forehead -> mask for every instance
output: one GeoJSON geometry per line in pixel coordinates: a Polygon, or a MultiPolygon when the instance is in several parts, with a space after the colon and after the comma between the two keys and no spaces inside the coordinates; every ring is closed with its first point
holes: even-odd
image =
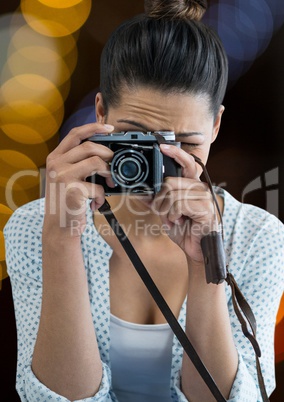
{"type": "Polygon", "coordinates": [[[120,99],[120,103],[117,107],[109,109],[109,117],[122,120],[131,120],[141,122],[148,124],[150,129],[175,129],[178,123],[184,125],[188,122],[194,123],[197,122],[201,123],[212,119],[212,114],[210,113],[208,100],[206,96],[202,96],[189,94],[171,94],[158,91],[154,89],[145,88],[141,88],[134,91],[126,90],[123,91],[120,99]]]}

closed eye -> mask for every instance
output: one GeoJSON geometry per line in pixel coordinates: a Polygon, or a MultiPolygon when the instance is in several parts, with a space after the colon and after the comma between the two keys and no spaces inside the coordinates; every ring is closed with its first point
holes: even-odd
{"type": "Polygon", "coordinates": [[[188,143],[186,142],[181,142],[181,146],[184,147],[186,147],[195,148],[199,146],[199,144],[188,143]]]}

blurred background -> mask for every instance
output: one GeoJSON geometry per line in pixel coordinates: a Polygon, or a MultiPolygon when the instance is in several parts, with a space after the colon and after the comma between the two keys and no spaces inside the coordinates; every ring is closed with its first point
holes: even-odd
{"type": "MultiPolygon", "coordinates": [[[[15,389],[16,349],[16,333],[10,283],[6,270],[3,229],[9,217],[16,208],[43,195],[46,156],[69,131],[72,127],[95,120],[94,97],[99,88],[99,59],[102,48],[111,31],[124,20],[143,11],[143,0],[13,0],[5,1],[0,1],[0,332],[0,400],[7,402],[19,402],[15,389]]],[[[284,27],[284,0],[211,0],[204,21],[214,27],[222,39],[228,54],[230,65],[229,84],[224,103],[226,109],[219,137],[213,145],[208,164],[208,169],[213,182],[226,189],[239,200],[259,206],[274,214],[284,223],[284,27]]],[[[282,302],[277,318],[275,337],[275,364],[277,376],[277,387],[271,398],[272,402],[284,401],[284,302],[282,302]]]]}

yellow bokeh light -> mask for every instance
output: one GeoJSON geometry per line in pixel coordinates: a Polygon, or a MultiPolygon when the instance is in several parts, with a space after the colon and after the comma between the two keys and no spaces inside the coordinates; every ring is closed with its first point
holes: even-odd
{"type": "Polygon", "coordinates": [[[13,188],[9,189],[6,189],[6,194],[8,194],[9,195],[5,198],[8,199],[9,205],[10,206],[15,210],[21,206],[26,204],[36,199],[40,198],[41,194],[40,193],[40,189],[38,184],[31,188],[27,189],[21,186],[16,184],[13,188]]]}
{"type": "Polygon", "coordinates": [[[44,165],[46,157],[63,120],[64,114],[64,101],[69,93],[70,87],[70,78],[77,64],[77,52],[76,39],[79,30],[89,16],[92,4],[92,0],[21,0],[20,13],[13,14],[9,28],[7,44],[0,73],[0,139],[1,143],[0,160],[0,282],[8,276],[5,260],[3,229],[14,209],[42,195],[45,170],[37,168],[44,165]],[[4,147],[9,145],[10,149],[4,147]]]}
{"type": "Polygon", "coordinates": [[[48,115],[47,121],[47,125],[45,125],[45,132],[41,127],[45,123],[41,118],[37,121],[33,120],[36,124],[40,126],[41,132],[37,131],[29,126],[28,125],[28,121],[26,125],[24,124],[5,124],[1,127],[5,134],[15,141],[25,144],[33,145],[34,144],[39,144],[47,140],[57,132],[58,127],[54,123],[56,122],[52,119],[52,115],[48,115]]]}
{"type": "MultiPolygon", "coordinates": [[[[25,48],[12,54],[8,59],[2,70],[0,77],[0,82],[4,84],[11,79],[19,75],[25,75],[27,74],[40,76],[45,78],[55,86],[61,95],[63,102],[69,94],[71,85],[70,81],[70,77],[73,71],[70,70],[68,63],[69,59],[67,55],[66,60],[60,59],[53,62],[51,60],[47,63],[39,62],[41,61],[33,62],[24,56],[33,49],[25,48]]],[[[41,48],[36,54],[45,53],[45,49],[41,48]]],[[[33,51],[38,51],[34,46],[33,51]]],[[[47,51],[46,53],[52,53],[47,51]]],[[[57,54],[53,54],[54,57],[57,54]]],[[[71,53],[70,56],[72,58],[71,53]]]]}
{"type": "Polygon", "coordinates": [[[40,34],[31,29],[21,14],[16,13],[8,20],[10,23],[10,29],[7,28],[6,39],[2,35],[1,30],[0,41],[4,39],[3,55],[2,62],[0,59],[0,88],[7,81],[16,75],[33,74],[45,77],[57,87],[63,98],[64,101],[70,93],[70,84],[69,79],[76,66],[78,57],[78,53],[76,41],[79,31],[72,35],[64,37],[47,37],[40,34]]]}
{"type": "Polygon", "coordinates": [[[63,104],[62,96],[54,84],[44,77],[34,74],[21,74],[10,79],[3,84],[0,90],[0,105],[11,104],[20,101],[30,101],[44,106],[51,112],[58,110],[63,104]]]}
{"type": "Polygon", "coordinates": [[[11,215],[12,215],[13,211],[5,205],[4,204],[0,204],[0,230],[3,230],[4,227],[11,215]]]}
{"type": "Polygon", "coordinates": [[[46,107],[34,102],[24,101],[20,101],[18,102],[14,102],[9,105],[6,105],[0,108],[1,130],[9,137],[15,141],[27,144],[39,144],[53,137],[58,131],[63,119],[64,113],[63,106],[52,114],[46,107]]]}
{"type": "Polygon", "coordinates": [[[4,236],[3,231],[0,230],[0,260],[1,262],[5,260],[5,251],[4,236]]]}
{"type": "Polygon", "coordinates": [[[91,0],[84,0],[68,8],[56,8],[48,6],[36,0],[21,0],[21,10],[24,17],[33,30],[42,34],[42,35],[58,37],[69,35],[78,30],[86,21],[91,11],[91,0]]]}
{"type": "Polygon", "coordinates": [[[35,198],[38,198],[40,190],[41,178],[39,170],[33,161],[25,155],[19,152],[12,150],[0,150],[0,187],[4,188],[4,193],[1,189],[1,194],[4,194],[4,199],[0,199],[0,202],[8,206],[12,210],[14,210],[21,205],[35,198]]]}
{"type": "Polygon", "coordinates": [[[76,41],[73,35],[57,38],[46,37],[34,31],[26,24],[15,31],[11,39],[8,51],[7,60],[0,77],[0,83],[4,83],[16,75],[33,74],[44,77],[55,85],[61,94],[63,99],[66,99],[70,91],[70,77],[76,67],[78,56],[76,41]]]}
{"type": "Polygon", "coordinates": [[[38,143],[46,140],[52,137],[58,130],[62,122],[64,115],[64,102],[61,94],[54,84],[45,78],[37,75],[29,74],[23,74],[14,77],[4,83],[1,88],[0,93],[0,113],[1,129],[10,137],[17,141],[32,144],[38,143]],[[20,130],[22,125],[23,132],[20,130]]]}
{"type": "Polygon", "coordinates": [[[41,167],[45,166],[46,158],[49,153],[57,146],[58,142],[58,136],[54,136],[51,140],[42,142],[38,144],[27,144],[16,142],[5,134],[2,129],[0,132],[0,140],[2,149],[12,149],[19,152],[24,154],[34,162],[37,167],[41,167]]]}
{"type": "Polygon", "coordinates": [[[15,172],[24,171],[28,171],[32,170],[37,171],[37,167],[32,160],[22,153],[12,150],[0,150],[0,177],[8,180],[15,172]]]}
{"type": "Polygon", "coordinates": [[[9,49],[9,53],[13,53],[15,50],[19,50],[24,47],[29,46],[38,46],[50,49],[58,53],[63,57],[73,52],[74,52],[75,56],[75,62],[71,63],[70,67],[72,70],[75,64],[76,66],[77,56],[77,52],[76,39],[75,35],[70,35],[62,37],[47,37],[40,34],[36,32],[25,22],[25,24],[16,30],[11,39],[9,49]]]}
{"type": "Polygon", "coordinates": [[[10,209],[14,210],[13,202],[10,202],[14,191],[25,191],[30,190],[39,185],[40,177],[38,169],[34,163],[27,156],[16,151],[10,150],[0,150],[0,169],[1,173],[0,178],[0,187],[5,188],[5,203],[10,209]]]}
{"type": "Polygon", "coordinates": [[[7,267],[5,262],[3,261],[1,262],[0,260],[0,291],[1,289],[1,281],[6,278],[8,277],[7,271],[7,267]]]}
{"type": "Polygon", "coordinates": [[[3,83],[12,77],[25,74],[33,74],[44,77],[54,84],[57,88],[60,86],[70,78],[71,72],[65,62],[58,54],[51,50],[43,47],[35,46],[30,46],[21,49],[9,56],[1,75],[1,80],[3,83]]]}
{"type": "Polygon", "coordinates": [[[59,0],[61,1],[55,0],[37,0],[41,3],[49,7],[58,8],[65,8],[72,7],[80,3],[85,0],[59,0]]]}
{"type": "Polygon", "coordinates": [[[30,202],[36,199],[40,198],[41,195],[40,190],[38,185],[35,186],[29,189],[25,189],[16,183],[13,188],[9,189],[5,189],[5,191],[4,195],[0,196],[0,202],[8,202],[12,209],[15,210],[21,206],[30,202]]]}

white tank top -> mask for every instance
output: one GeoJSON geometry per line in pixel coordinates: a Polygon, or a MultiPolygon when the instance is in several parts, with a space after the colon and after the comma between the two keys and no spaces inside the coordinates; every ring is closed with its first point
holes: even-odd
{"type": "Polygon", "coordinates": [[[137,324],[128,322],[111,315],[110,326],[110,357],[112,377],[112,385],[119,402],[170,402],[170,384],[172,353],[173,332],[168,324],[146,325],[137,324]]]}

